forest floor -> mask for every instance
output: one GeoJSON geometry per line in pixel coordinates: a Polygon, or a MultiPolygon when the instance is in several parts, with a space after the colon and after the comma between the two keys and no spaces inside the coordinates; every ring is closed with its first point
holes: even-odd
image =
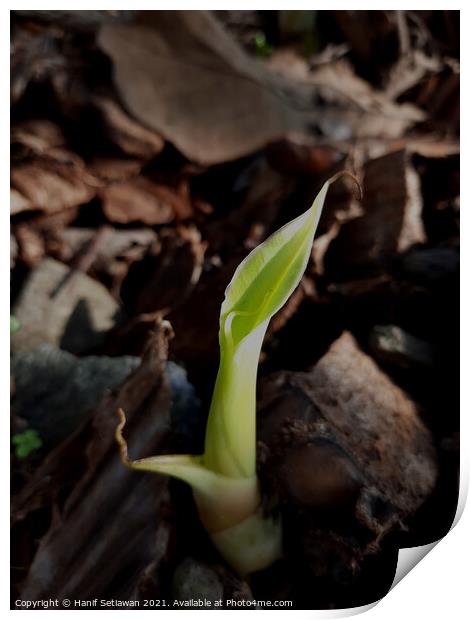
{"type": "Polygon", "coordinates": [[[182,601],[201,598],[212,601],[292,600],[295,608],[337,608],[367,604],[385,595],[393,580],[398,548],[424,544],[444,536],[453,521],[458,493],[459,435],[459,12],[449,11],[160,11],[16,11],[12,13],[11,108],[12,597],[31,601],[51,598],[182,601]],[[244,581],[223,564],[200,525],[187,487],[161,477],[127,471],[121,464],[114,438],[117,407],[124,408],[129,421],[127,435],[133,458],[168,452],[200,453],[218,361],[218,317],[226,286],[242,258],[283,224],[305,211],[326,179],[343,168],[357,175],[363,188],[362,200],[345,177],[331,187],[306,273],[292,297],[271,321],[259,363],[259,475],[266,495],[277,495],[285,533],[283,560],[244,581]]]}

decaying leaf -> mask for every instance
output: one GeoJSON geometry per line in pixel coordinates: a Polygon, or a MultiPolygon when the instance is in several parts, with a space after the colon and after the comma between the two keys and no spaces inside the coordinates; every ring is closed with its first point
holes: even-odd
{"type": "Polygon", "coordinates": [[[84,162],[80,156],[65,148],[65,137],[60,127],[51,121],[39,119],[15,125],[11,131],[12,161],[11,182],[13,186],[11,197],[11,213],[16,214],[26,210],[39,210],[50,214],[88,202],[95,194],[95,179],[87,172],[84,162]]]}
{"type": "Polygon", "coordinates": [[[187,200],[167,186],[155,183],[144,177],[139,177],[131,180],[115,183],[99,191],[103,202],[103,210],[110,221],[118,223],[140,222],[150,225],[166,224],[173,220],[178,213],[188,211],[187,200]]]}
{"type": "MultiPolygon", "coordinates": [[[[355,79],[351,72],[323,79],[327,86],[341,94],[342,107],[331,110],[316,104],[321,83],[318,75],[314,82],[300,81],[270,70],[244,52],[214,18],[206,11],[146,12],[132,24],[110,24],[102,27],[98,42],[114,63],[114,78],[120,93],[129,110],[142,122],[160,132],[189,158],[200,163],[212,164],[237,158],[252,152],[295,131],[308,132],[312,125],[329,137],[347,138],[386,130],[393,134],[423,117],[418,109],[396,105],[368,89],[366,83],[355,79]],[[342,92],[337,78],[360,85],[353,107],[344,105],[346,85],[342,92]],[[370,101],[365,113],[358,108],[357,98],[366,95],[370,101]],[[339,126],[345,128],[341,136],[337,132],[339,126]],[[374,117],[374,106],[380,108],[374,117]]],[[[333,103],[337,102],[338,94],[333,94],[333,103]]]]}
{"type": "Polygon", "coordinates": [[[19,246],[19,250],[18,259],[29,267],[33,267],[43,258],[45,251],[45,245],[44,240],[40,234],[35,229],[25,225],[17,225],[14,230],[16,239],[19,246]]]}
{"type": "Polygon", "coordinates": [[[326,102],[325,112],[316,122],[324,136],[337,141],[348,140],[352,138],[395,138],[401,135],[407,127],[425,119],[425,113],[419,108],[411,104],[398,104],[384,92],[374,89],[368,82],[357,76],[348,62],[343,59],[322,65],[311,70],[304,59],[288,51],[283,51],[273,56],[269,63],[274,69],[287,77],[293,73],[298,80],[298,84],[313,98],[320,98],[326,102]]]}
{"type": "Polygon", "coordinates": [[[11,131],[11,141],[15,160],[20,155],[43,155],[50,151],[51,149],[64,146],[65,142],[64,134],[60,126],[46,119],[37,119],[31,121],[20,123],[14,126],[11,131]]]}
{"type": "Polygon", "coordinates": [[[332,242],[325,260],[333,275],[345,280],[347,274],[363,265],[373,263],[378,264],[398,252],[403,252],[415,244],[424,243],[426,239],[422,218],[422,198],[420,186],[420,179],[410,160],[410,153],[405,150],[399,150],[379,158],[370,160],[364,166],[364,197],[362,202],[363,214],[343,225],[338,235],[332,242]]]}
{"type": "Polygon", "coordinates": [[[207,11],[160,11],[146,13],[139,23],[116,26],[103,26],[98,42],[114,61],[114,77],[124,102],[138,119],[162,134],[179,148],[188,158],[203,163],[215,163],[236,158],[260,148],[273,139],[280,138],[287,129],[285,112],[276,95],[260,83],[259,76],[262,71],[258,64],[246,55],[207,11]],[[221,96],[224,104],[213,105],[221,96]]]}
{"type": "Polygon", "coordinates": [[[95,157],[88,165],[88,169],[93,175],[105,183],[123,181],[136,176],[140,173],[142,166],[141,160],[135,159],[129,159],[105,157],[95,157]]]}
{"type": "Polygon", "coordinates": [[[148,565],[155,559],[157,551],[157,526],[167,501],[166,478],[141,476],[122,466],[114,439],[117,407],[125,407],[129,421],[129,441],[133,454],[142,456],[162,450],[169,428],[170,394],[164,368],[167,353],[168,325],[160,321],[140,367],[126,380],[116,395],[108,395],[97,408],[87,424],[50,454],[13,503],[14,522],[19,523],[38,507],[54,500],[56,513],[46,534],[42,538],[19,594],[24,599],[65,598],[128,598],[148,565]],[[64,505],[58,503],[60,494],[66,493],[64,505]],[[82,470],[73,460],[72,456],[80,458],[82,470]]]}
{"type": "Polygon", "coordinates": [[[164,141],[158,133],[142,125],[129,117],[119,104],[109,98],[94,96],[93,101],[101,113],[106,133],[111,141],[118,145],[121,150],[127,155],[145,159],[150,159],[159,153],[163,149],[164,141]]]}
{"type": "Polygon", "coordinates": [[[26,199],[27,203],[20,206],[17,201],[13,203],[16,212],[24,210],[26,204],[28,209],[36,209],[44,211],[50,214],[69,208],[83,204],[91,200],[95,194],[95,189],[89,181],[93,182],[92,177],[86,173],[83,164],[78,156],[70,154],[64,151],[60,151],[51,156],[37,159],[30,163],[24,163],[14,167],[11,172],[11,181],[15,189],[26,199]]]}
{"type": "Polygon", "coordinates": [[[24,211],[30,210],[34,210],[35,206],[25,197],[21,193],[12,187],[10,190],[10,214],[15,215],[24,211]]]}
{"type": "Polygon", "coordinates": [[[197,284],[201,275],[206,245],[201,240],[200,233],[193,227],[186,227],[180,226],[175,232],[168,229],[161,231],[158,242],[153,245],[141,261],[134,262],[122,284],[121,293],[124,303],[135,313],[146,313],[158,311],[165,313],[182,305],[187,299],[197,284]]]}

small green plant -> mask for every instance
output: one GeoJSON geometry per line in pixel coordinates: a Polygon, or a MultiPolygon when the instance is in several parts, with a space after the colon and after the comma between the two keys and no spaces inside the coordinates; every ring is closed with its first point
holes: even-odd
{"type": "Polygon", "coordinates": [[[20,328],[21,327],[20,322],[17,317],[13,316],[15,315],[10,315],[10,334],[13,334],[17,332],[20,328]]]}
{"type": "Polygon", "coordinates": [[[259,58],[266,58],[270,56],[273,52],[273,48],[268,42],[264,33],[262,32],[257,32],[254,36],[253,40],[255,51],[256,56],[259,58]]]}
{"type": "Polygon", "coordinates": [[[36,430],[29,429],[21,433],[16,434],[12,436],[12,443],[15,447],[15,454],[17,458],[22,459],[26,458],[33,452],[42,446],[42,442],[36,430]]]}
{"type": "Polygon", "coordinates": [[[281,525],[277,518],[263,513],[258,479],[256,473],[256,382],[258,362],[263,339],[271,317],[282,307],[299,283],[309,260],[314,236],[329,186],[341,174],[349,174],[343,172],[327,181],[321,189],[310,209],[284,226],[251,252],[238,267],[227,289],[221,309],[219,334],[220,364],[207,422],[204,452],[201,456],[184,455],[158,456],[133,461],[128,458],[126,443],[122,435],[125,419],[124,413],[120,410],[120,423],[116,430],[116,438],[120,446],[122,461],[131,468],[170,475],[186,482],[191,486],[200,518],[216,547],[228,563],[242,575],[267,567],[281,555],[281,525]]]}

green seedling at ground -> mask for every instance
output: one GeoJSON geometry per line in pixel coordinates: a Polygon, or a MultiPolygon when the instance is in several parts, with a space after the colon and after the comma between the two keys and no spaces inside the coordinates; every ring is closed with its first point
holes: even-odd
{"type": "Polygon", "coordinates": [[[10,315],[10,334],[13,334],[17,332],[20,328],[21,327],[20,322],[17,317],[13,316],[15,315],[10,315]]]}
{"type": "Polygon", "coordinates": [[[262,32],[257,32],[254,37],[253,40],[255,48],[255,53],[258,58],[266,58],[270,56],[273,52],[273,48],[268,42],[264,33],[262,32]]]}
{"type": "Polygon", "coordinates": [[[15,456],[20,459],[25,459],[33,452],[42,446],[42,442],[36,430],[30,429],[23,432],[12,436],[12,443],[15,447],[15,456]]]}
{"type": "Polygon", "coordinates": [[[330,184],[340,175],[336,175],[324,184],[312,205],[307,211],[282,227],[250,253],[238,267],[227,289],[221,309],[219,334],[220,363],[207,422],[204,453],[197,456],[187,455],[157,456],[133,461],[128,458],[126,443],[122,435],[125,420],[124,413],[120,411],[120,423],[116,431],[116,438],[120,446],[122,462],[134,469],[169,475],[184,481],[191,486],[200,518],[218,551],[233,568],[243,575],[265,568],[282,556],[282,533],[279,519],[263,512],[256,466],[256,382],[259,357],[264,336],[270,319],[283,306],[299,283],[310,259],[314,236],[330,184]]]}

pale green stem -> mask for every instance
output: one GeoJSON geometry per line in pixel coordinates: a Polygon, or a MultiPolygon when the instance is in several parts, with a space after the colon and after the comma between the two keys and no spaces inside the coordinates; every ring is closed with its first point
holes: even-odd
{"type": "Polygon", "coordinates": [[[251,333],[236,345],[231,340],[231,325],[237,316],[228,316],[221,321],[221,359],[207,424],[204,458],[204,465],[210,469],[228,477],[253,477],[256,473],[256,384],[258,363],[263,340],[269,320],[264,321],[251,333]]]}

